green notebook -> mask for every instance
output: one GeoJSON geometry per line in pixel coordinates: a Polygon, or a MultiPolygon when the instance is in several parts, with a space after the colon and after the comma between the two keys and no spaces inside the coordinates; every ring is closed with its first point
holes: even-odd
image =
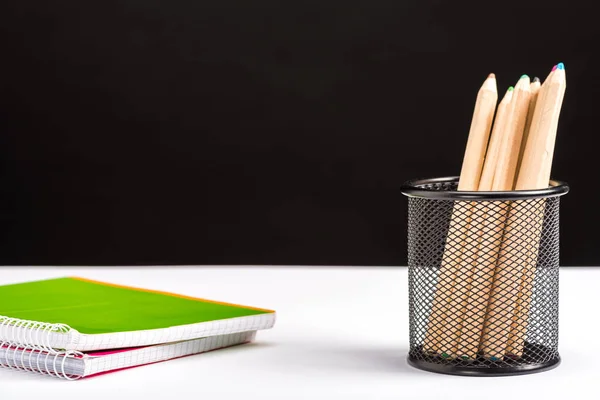
{"type": "Polygon", "coordinates": [[[271,328],[275,321],[275,311],[196,298],[170,293],[128,287],[74,277],[69,277],[0,286],[0,341],[6,341],[22,346],[32,346],[59,349],[84,351],[142,346],[240,332],[252,331],[271,328]]]}

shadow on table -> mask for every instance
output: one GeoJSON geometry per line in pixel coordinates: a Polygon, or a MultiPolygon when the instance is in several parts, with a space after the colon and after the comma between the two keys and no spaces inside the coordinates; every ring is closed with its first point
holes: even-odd
{"type": "Polygon", "coordinates": [[[424,372],[416,369],[407,364],[406,358],[408,349],[365,348],[333,348],[331,349],[323,349],[320,358],[328,360],[337,368],[350,371],[351,370],[362,373],[366,373],[370,372],[379,373],[383,372],[396,374],[400,373],[405,374],[423,374],[424,372]]]}
{"type": "MultiPolygon", "coordinates": [[[[276,351],[265,355],[269,362],[280,365],[282,369],[318,369],[322,372],[354,372],[362,374],[369,373],[411,374],[418,375],[429,374],[412,367],[406,361],[408,350],[404,348],[360,347],[341,346],[334,344],[327,346],[322,344],[314,345],[305,342],[301,343],[282,343],[275,345],[276,351]]],[[[274,345],[265,343],[255,343],[250,346],[268,348],[274,345]]]]}

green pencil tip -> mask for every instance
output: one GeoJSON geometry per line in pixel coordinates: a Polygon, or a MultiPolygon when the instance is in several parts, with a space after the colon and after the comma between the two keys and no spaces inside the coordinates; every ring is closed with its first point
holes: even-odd
{"type": "Polygon", "coordinates": [[[451,357],[446,353],[445,352],[440,355],[444,358],[446,358],[451,357]]]}
{"type": "Polygon", "coordinates": [[[514,89],[513,85],[512,87],[511,85],[508,89],[508,91],[513,91],[514,89]]]}
{"type": "Polygon", "coordinates": [[[524,74],[519,78],[522,79],[529,79],[529,76],[525,74],[524,74]]]}

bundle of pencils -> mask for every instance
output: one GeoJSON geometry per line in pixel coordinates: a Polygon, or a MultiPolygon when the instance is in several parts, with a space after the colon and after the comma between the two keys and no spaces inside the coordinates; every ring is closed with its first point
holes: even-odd
{"type": "MultiPolygon", "coordinates": [[[[474,359],[481,356],[491,360],[522,356],[532,293],[532,288],[544,215],[543,202],[539,203],[525,215],[522,207],[511,207],[510,202],[473,202],[466,205],[456,206],[453,211],[424,344],[424,350],[448,358],[474,359]],[[532,249],[520,253],[518,275],[514,267],[514,249],[522,239],[523,232],[531,237],[532,249]]],[[[532,82],[527,75],[522,75],[514,87],[509,87],[499,104],[495,74],[489,74],[477,96],[458,186],[459,191],[504,191],[548,188],[559,116],[566,87],[565,65],[558,63],[542,84],[537,77],[532,82]]]]}

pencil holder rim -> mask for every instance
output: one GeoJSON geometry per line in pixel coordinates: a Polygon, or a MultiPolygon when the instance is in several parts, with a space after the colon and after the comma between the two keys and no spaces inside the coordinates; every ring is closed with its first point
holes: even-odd
{"type": "Polygon", "coordinates": [[[520,200],[557,197],[565,195],[569,192],[569,187],[566,182],[555,180],[550,180],[550,186],[544,189],[528,190],[502,191],[453,191],[432,189],[424,187],[426,185],[446,183],[458,183],[459,177],[454,176],[442,177],[422,179],[415,179],[405,182],[401,187],[401,192],[408,197],[416,197],[437,200],[460,200],[477,201],[520,200]]]}

